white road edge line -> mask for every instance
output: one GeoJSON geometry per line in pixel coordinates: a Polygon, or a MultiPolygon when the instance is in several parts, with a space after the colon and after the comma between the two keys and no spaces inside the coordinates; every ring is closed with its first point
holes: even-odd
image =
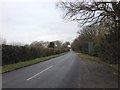
{"type": "Polygon", "coordinates": [[[28,81],[37,76],[40,74],[41,74],[49,69],[53,67],[53,65],[49,67],[36,74],[31,77],[25,80],[27,80],[28,81]]]}

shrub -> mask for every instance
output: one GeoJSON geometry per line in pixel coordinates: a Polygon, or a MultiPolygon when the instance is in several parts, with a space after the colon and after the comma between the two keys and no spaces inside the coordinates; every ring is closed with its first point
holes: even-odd
{"type": "Polygon", "coordinates": [[[48,56],[62,53],[68,51],[67,49],[63,49],[51,48],[35,47],[34,45],[34,47],[26,46],[18,46],[6,45],[2,45],[2,65],[11,64],[23,61],[34,59],[36,58],[48,56]]]}

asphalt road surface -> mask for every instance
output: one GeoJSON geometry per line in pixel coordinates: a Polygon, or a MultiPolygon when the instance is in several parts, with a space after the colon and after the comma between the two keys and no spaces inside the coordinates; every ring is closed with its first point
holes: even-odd
{"type": "Polygon", "coordinates": [[[10,72],[6,73],[2,75],[3,81],[3,88],[118,88],[118,73],[106,66],[92,61],[81,59],[75,52],[71,51],[67,53],[67,54],[53,59],[43,62],[33,65],[26,67],[10,72]]]}

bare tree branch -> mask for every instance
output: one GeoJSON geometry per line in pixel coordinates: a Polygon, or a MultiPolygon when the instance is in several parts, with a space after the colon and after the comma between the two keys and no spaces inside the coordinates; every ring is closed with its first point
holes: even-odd
{"type": "Polygon", "coordinates": [[[76,21],[80,23],[81,23],[82,26],[89,22],[90,24],[90,22],[94,24],[99,23],[100,23],[104,20],[106,19],[111,22],[110,20],[111,20],[115,23],[119,21],[120,21],[120,1],[118,2],[96,2],[93,0],[92,1],[88,3],[84,1],[82,2],[58,2],[57,5],[59,7],[66,11],[65,18],[69,20],[76,21]]]}

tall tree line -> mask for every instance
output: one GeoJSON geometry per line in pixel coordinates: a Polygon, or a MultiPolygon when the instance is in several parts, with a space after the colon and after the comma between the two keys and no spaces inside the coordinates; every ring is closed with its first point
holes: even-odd
{"type": "Polygon", "coordinates": [[[73,21],[77,21],[80,25],[80,29],[82,26],[82,28],[79,32],[78,31],[79,35],[74,41],[72,45],[73,49],[76,51],[80,52],[85,53],[99,57],[103,60],[109,63],[119,63],[120,53],[119,55],[120,47],[120,39],[119,41],[120,35],[120,1],[115,0],[113,3],[112,1],[106,2],[97,2],[93,0],[91,0],[88,2],[87,0],[79,1],[74,1],[74,0],[71,2],[58,2],[57,5],[59,7],[65,11],[66,12],[64,16],[65,18],[70,20],[73,21]],[[92,48],[89,53],[89,47],[92,42],[92,48]]]}

